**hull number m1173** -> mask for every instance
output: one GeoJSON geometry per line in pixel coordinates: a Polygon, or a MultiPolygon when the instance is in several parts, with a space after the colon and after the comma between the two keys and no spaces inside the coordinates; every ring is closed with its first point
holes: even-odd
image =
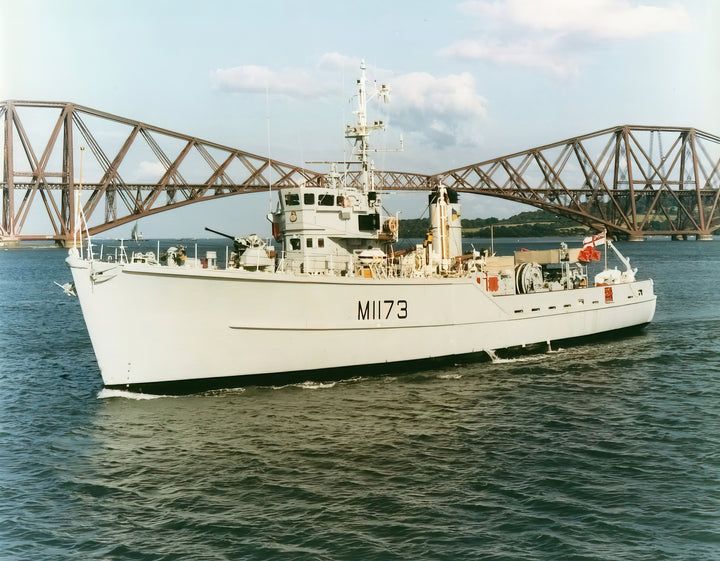
{"type": "Polygon", "coordinates": [[[376,320],[396,318],[399,319],[406,319],[408,315],[407,308],[407,300],[374,300],[372,301],[358,301],[358,320],[376,320]]]}

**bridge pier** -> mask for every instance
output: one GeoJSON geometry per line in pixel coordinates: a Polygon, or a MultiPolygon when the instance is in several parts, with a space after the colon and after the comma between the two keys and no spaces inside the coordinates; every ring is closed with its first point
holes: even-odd
{"type": "Polygon", "coordinates": [[[78,248],[82,247],[82,239],[77,239],[73,238],[55,239],[55,246],[68,249],[74,247],[78,248]]]}
{"type": "MultiPolygon", "coordinates": [[[[702,234],[698,233],[700,234],[696,234],[694,239],[697,241],[713,241],[714,239],[713,234],[702,234]]],[[[686,241],[691,239],[691,237],[687,235],[683,234],[675,234],[670,237],[674,241],[686,241]]]]}
{"type": "Polygon", "coordinates": [[[35,242],[46,243],[50,241],[54,241],[55,246],[63,248],[82,247],[83,240],[78,238],[77,241],[74,237],[62,238],[55,238],[52,236],[0,236],[0,249],[5,248],[15,248],[20,247],[21,242],[35,242]]]}
{"type": "Polygon", "coordinates": [[[628,238],[628,241],[633,242],[641,242],[645,241],[645,236],[640,234],[630,234],[628,238]]]}
{"type": "Polygon", "coordinates": [[[18,247],[20,243],[20,239],[15,236],[0,236],[0,248],[18,247]]]}

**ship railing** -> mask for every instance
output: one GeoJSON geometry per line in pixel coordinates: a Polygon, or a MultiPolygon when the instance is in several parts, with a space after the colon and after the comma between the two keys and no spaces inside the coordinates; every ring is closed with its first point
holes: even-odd
{"type": "Polygon", "coordinates": [[[124,240],[120,240],[121,243],[119,248],[116,248],[116,261],[122,264],[128,263],[129,260],[127,254],[126,249],[124,245],[124,240]],[[119,250],[119,255],[117,254],[119,250]]]}
{"type": "Polygon", "coordinates": [[[344,276],[349,270],[353,270],[356,276],[362,276],[357,273],[357,266],[351,266],[349,261],[339,256],[330,254],[326,255],[307,256],[303,259],[289,259],[283,249],[276,262],[275,273],[309,274],[316,275],[344,276]]]}
{"type": "Polygon", "coordinates": [[[286,268],[285,270],[286,265],[285,250],[282,250],[280,254],[280,258],[278,260],[275,273],[276,272],[282,273],[286,272],[286,268]]]}
{"type": "Polygon", "coordinates": [[[73,235],[73,246],[79,249],[81,259],[86,259],[89,261],[94,261],[94,253],[87,220],[82,206],[77,205],[76,226],[73,235]],[[85,238],[87,241],[87,250],[83,245],[83,229],[85,238]]]}
{"type": "Polygon", "coordinates": [[[354,276],[365,278],[387,278],[391,276],[389,267],[386,259],[382,259],[362,261],[359,259],[355,259],[353,268],[354,272],[354,276]]]}

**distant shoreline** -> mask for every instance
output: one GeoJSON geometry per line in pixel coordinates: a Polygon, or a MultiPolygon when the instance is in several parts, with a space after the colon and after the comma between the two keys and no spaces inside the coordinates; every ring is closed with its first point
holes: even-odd
{"type": "MultiPolygon", "coordinates": [[[[490,238],[492,226],[494,237],[513,238],[552,237],[563,237],[584,236],[591,233],[591,229],[573,220],[542,210],[521,213],[505,219],[489,218],[461,219],[463,238],[490,238]]],[[[401,238],[424,238],[428,228],[428,219],[400,219],[399,224],[399,233],[401,238]]]]}

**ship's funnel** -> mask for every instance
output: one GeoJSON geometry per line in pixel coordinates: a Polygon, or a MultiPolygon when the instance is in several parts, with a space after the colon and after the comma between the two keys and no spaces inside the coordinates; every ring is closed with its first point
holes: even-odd
{"type": "Polygon", "coordinates": [[[460,208],[457,192],[441,185],[429,195],[429,202],[432,240],[432,250],[433,258],[447,264],[456,257],[462,255],[462,237],[460,208]]]}

